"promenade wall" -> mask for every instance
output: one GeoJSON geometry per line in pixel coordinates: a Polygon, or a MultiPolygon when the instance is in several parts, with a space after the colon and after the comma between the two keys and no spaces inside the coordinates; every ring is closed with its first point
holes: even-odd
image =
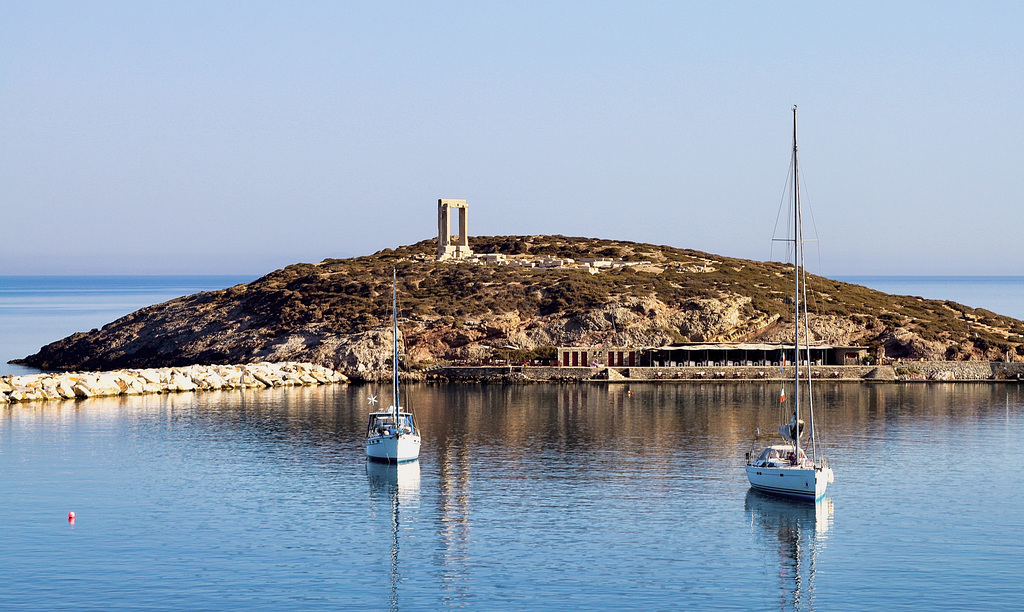
{"type": "MultiPolygon", "coordinates": [[[[637,382],[718,380],[750,381],[763,380],[791,380],[794,376],[793,367],[736,366],[710,367],[602,367],[463,366],[459,367],[441,367],[430,370],[427,376],[428,380],[441,381],[538,382],[578,381],[637,382]]],[[[967,381],[1024,380],[1024,363],[978,362],[944,362],[912,362],[880,366],[813,366],[810,373],[814,379],[823,379],[857,381],[967,381]]]]}

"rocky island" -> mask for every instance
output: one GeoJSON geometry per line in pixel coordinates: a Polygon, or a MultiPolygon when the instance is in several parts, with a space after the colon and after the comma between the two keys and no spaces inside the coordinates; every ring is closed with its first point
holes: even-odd
{"type": "MultiPolygon", "coordinates": [[[[791,265],[738,259],[686,249],[622,241],[558,236],[473,236],[474,260],[438,260],[434,239],[365,256],[292,265],[247,284],[188,296],[140,309],[99,329],[73,334],[17,362],[47,370],[103,370],[216,364],[296,361],[326,366],[357,380],[377,379],[390,368],[389,300],[392,268],[397,271],[400,323],[411,369],[423,369],[448,362],[478,360],[497,355],[525,359],[554,354],[554,346],[605,345],[647,347],[686,342],[786,342],[791,336],[791,265]]],[[[822,277],[810,277],[808,286],[813,340],[868,347],[869,360],[987,361],[1024,360],[1024,321],[948,301],[893,295],[822,277]]]]}

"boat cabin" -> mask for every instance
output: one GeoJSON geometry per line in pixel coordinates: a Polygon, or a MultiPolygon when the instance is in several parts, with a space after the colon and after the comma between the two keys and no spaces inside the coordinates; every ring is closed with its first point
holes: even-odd
{"type": "Polygon", "coordinates": [[[797,462],[794,445],[773,445],[766,448],[756,460],[750,464],[756,467],[776,467],[795,466],[807,462],[807,456],[802,447],[799,452],[800,460],[801,461],[797,462]]]}
{"type": "Polygon", "coordinates": [[[395,415],[393,411],[384,412],[370,413],[367,434],[368,438],[372,437],[394,435],[398,433],[414,433],[416,430],[412,414],[404,412],[399,412],[397,424],[395,419],[395,415]]]}

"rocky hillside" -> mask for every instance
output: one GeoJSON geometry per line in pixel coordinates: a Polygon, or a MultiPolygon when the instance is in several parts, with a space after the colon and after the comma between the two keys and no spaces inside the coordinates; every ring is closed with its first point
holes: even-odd
{"type": "MultiPolygon", "coordinates": [[[[557,236],[473,237],[474,252],[571,258],[608,257],[641,264],[592,274],[576,269],[541,269],[489,264],[434,262],[434,240],[358,258],[288,266],[252,282],[218,291],[200,293],[142,309],[98,329],[74,335],[46,346],[19,363],[53,370],[95,370],[264,361],[307,361],[334,368],[358,378],[371,378],[389,367],[391,270],[397,269],[400,319],[407,353],[413,364],[487,356],[493,348],[516,347],[522,352],[560,345],[610,344],[648,347],[684,341],[773,341],[790,339],[791,265],[735,259],[685,249],[628,242],[557,236]]],[[[873,355],[934,360],[1003,360],[1008,350],[1024,356],[1024,322],[952,302],[893,295],[820,277],[809,278],[813,335],[828,343],[870,345],[873,355]]]]}

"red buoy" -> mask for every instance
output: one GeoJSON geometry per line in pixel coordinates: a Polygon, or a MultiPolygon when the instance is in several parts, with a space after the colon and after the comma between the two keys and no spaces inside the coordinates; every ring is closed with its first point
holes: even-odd
{"type": "Polygon", "coordinates": [[[76,516],[75,514],[76,513],[72,511],[68,513],[68,520],[72,522],[74,521],[76,516]]]}

